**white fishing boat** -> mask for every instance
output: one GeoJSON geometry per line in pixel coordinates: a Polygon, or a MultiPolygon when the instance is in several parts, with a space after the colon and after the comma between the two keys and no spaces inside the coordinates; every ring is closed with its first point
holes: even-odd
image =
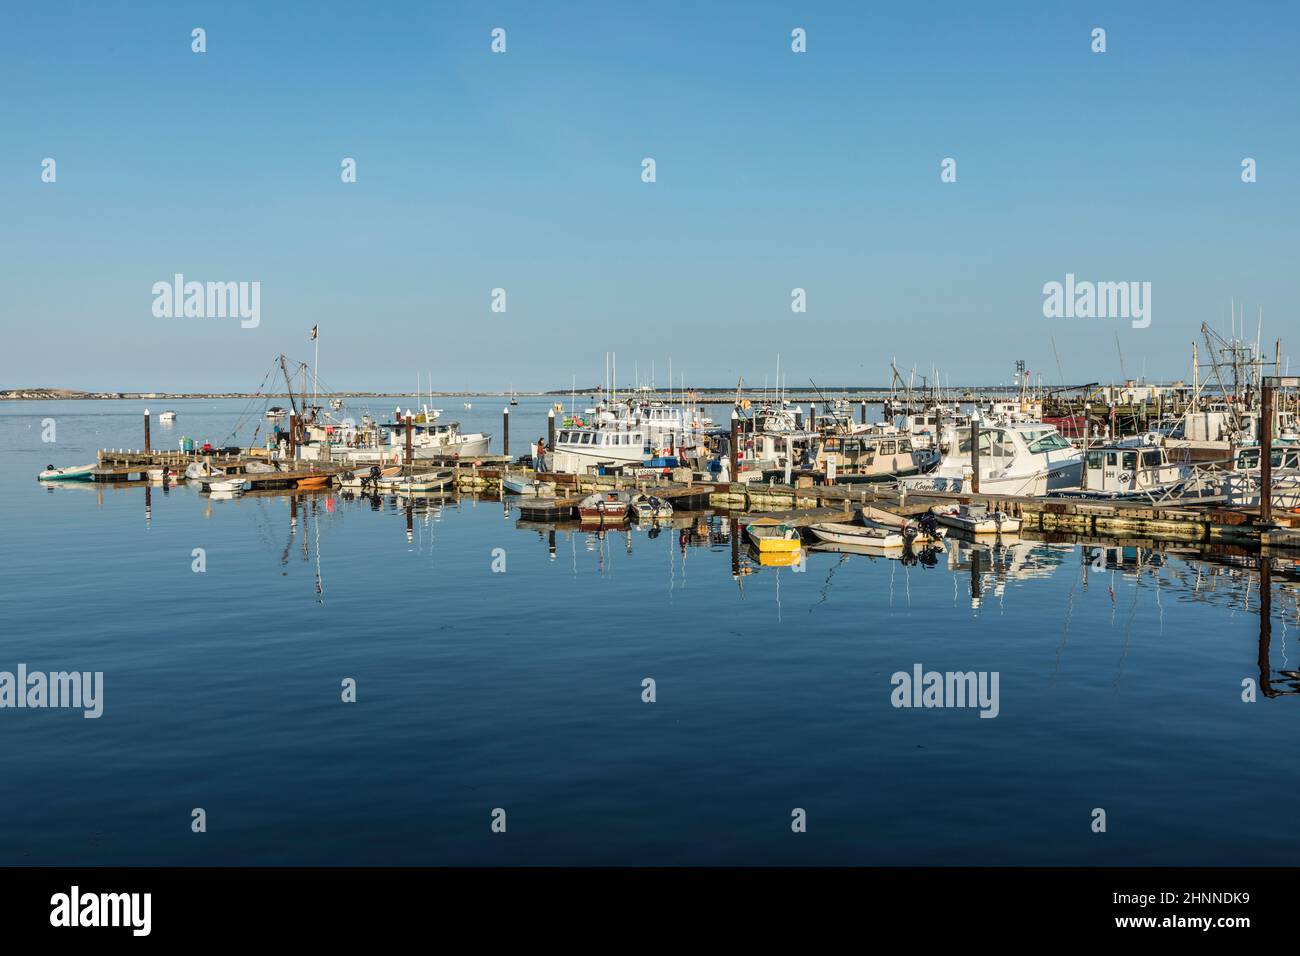
{"type": "Polygon", "coordinates": [[[642,464],[652,457],[645,433],[640,427],[622,427],[616,423],[607,427],[591,426],[574,426],[558,430],[554,447],[547,456],[551,471],[572,474],[583,474],[593,469],[610,469],[642,464]]]}
{"type": "Polygon", "coordinates": [[[656,496],[647,494],[639,494],[633,497],[631,505],[633,516],[638,522],[645,522],[670,518],[673,514],[673,508],[669,502],[656,496]]]}
{"type": "Polygon", "coordinates": [[[931,510],[939,522],[948,527],[974,534],[1009,534],[1019,532],[1022,520],[999,510],[990,510],[983,505],[971,505],[936,505],[931,510]]]}
{"type": "MultiPolygon", "coordinates": [[[[1079,487],[1083,471],[1083,454],[1060,435],[1054,426],[1036,422],[984,425],[979,430],[980,491],[986,493],[1026,496],[1043,496],[1055,491],[1079,487]]],[[[899,479],[899,486],[912,490],[933,490],[957,493],[971,493],[973,482],[970,428],[950,426],[945,434],[946,453],[936,468],[929,475],[899,479]]]]}
{"type": "Polygon", "coordinates": [[[265,418],[269,420],[276,421],[283,419],[286,415],[286,410],[280,406],[270,406],[265,413],[265,418]]]}
{"type": "Polygon", "coordinates": [[[177,413],[172,410],[165,410],[160,415],[158,420],[162,423],[171,423],[176,421],[177,413]]]}
{"type": "Polygon", "coordinates": [[[45,481],[93,481],[93,474],[96,464],[92,463],[87,465],[63,468],[57,468],[51,464],[43,471],[38,474],[38,480],[45,481]]]}
{"type": "MultiPolygon", "coordinates": [[[[411,443],[412,453],[415,458],[473,458],[488,455],[490,436],[485,433],[461,433],[459,422],[441,423],[435,419],[423,422],[411,421],[411,443]]],[[[406,446],[406,434],[405,425],[392,425],[389,435],[389,453],[403,453],[406,446]]]]}

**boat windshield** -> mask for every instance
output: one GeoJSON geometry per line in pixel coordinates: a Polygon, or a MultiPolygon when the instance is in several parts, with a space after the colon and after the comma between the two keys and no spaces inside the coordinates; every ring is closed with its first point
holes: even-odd
{"type": "Polygon", "coordinates": [[[1058,450],[1067,449],[1071,447],[1069,442],[1055,432],[1021,432],[1021,437],[1027,442],[1029,451],[1033,453],[1041,453],[1058,450]]]}

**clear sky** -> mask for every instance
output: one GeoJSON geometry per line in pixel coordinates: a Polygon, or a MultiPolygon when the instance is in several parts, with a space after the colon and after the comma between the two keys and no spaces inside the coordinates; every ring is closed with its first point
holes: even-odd
{"type": "Polygon", "coordinates": [[[846,2],[190,2],[74,3],[7,4],[0,24],[0,386],[193,390],[255,387],[278,352],[310,361],[309,328],[321,325],[321,379],[337,389],[401,389],[431,371],[437,389],[534,389],[600,382],[606,351],[617,351],[620,382],[673,370],[695,385],[761,384],[780,360],[791,385],[887,384],[889,359],[964,383],[1004,383],[1021,357],[1050,384],[1119,379],[1121,354],[1129,376],[1185,378],[1200,322],[1224,326],[1231,298],[1246,305],[1251,338],[1262,307],[1265,338],[1300,358],[1296,239],[1300,224],[1300,6],[1294,3],[846,2]],[[1136,330],[1128,320],[1043,317],[1043,285],[1069,273],[1096,281],[1151,281],[1151,326],[1136,330]],[[261,325],[246,330],[233,319],[153,317],[151,286],[180,272],[189,280],[261,282],[261,325]],[[791,313],[792,288],[807,289],[807,313],[791,313]],[[943,158],[957,159],[957,182],[939,181],[943,158]],[[490,52],[492,28],[506,29],[506,54],[490,52]],[[343,157],[357,160],[357,183],[340,181],[343,157]],[[1257,160],[1258,182],[1241,182],[1242,158],[1257,160]],[[206,29],[207,53],[191,52],[192,28],[206,29]],[[807,53],[791,52],[793,28],[807,30],[807,53]],[[1093,27],[1106,28],[1106,53],[1091,52],[1093,27]],[[492,289],[505,288],[507,312],[490,311],[492,289]],[[642,183],[642,158],[655,158],[657,182],[642,183]],[[41,182],[43,158],[56,159],[57,182],[41,182]]]}

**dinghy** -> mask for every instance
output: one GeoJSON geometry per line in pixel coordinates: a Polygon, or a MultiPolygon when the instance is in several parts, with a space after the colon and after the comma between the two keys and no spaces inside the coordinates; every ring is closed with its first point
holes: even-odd
{"type": "Polygon", "coordinates": [[[631,505],[634,518],[639,522],[671,518],[673,514],[673,508],[668,502],[653,495],[641,494],[634,497],[631,505]]]}
{"type": "Polygon", "coordinates": [[[251,488],[251,483],[242,478],[232,477],[210,480],[204,483],[207,492],[220,494],[240,494],[251,488]]]}
{"type": "Polygon", "coordinates": [[[579,515],[583,521],[597,521],[603,524],[618,524],[627,520],[630,500],[630,495],[626,492],[612,491],[594,493],[582,499],[578,506],[579,515]]]}
{"type": "Polygon", "coordinates": [[[859,512],[864,525],[881,527],[899,532],[905,539],[924,546],[936,543],[942,539],[946,533],[933,514],[926,512],[915,520],[866,505],[859,512]]]}
{"type": "Polygon", "coordinates": [[[52,465],[47,466],[47,469],[38,474],[38,480],[45,481],[88,481],[93,480],[93,472],[96,466],[93,462],[87,465],[64,468],[57,468],[52,465]]]}
{"type": "Polygon", "coordinates": [[[809,531],[820,541],[833,544],[871,547],[878,548],[902,548],[905,542],[902,531],[878,525],[863,525],[836,523],[822,523],[809,526],[809,531]]]}
{"type": "Polygon", "coordinates": [[[746,532],[755,546],[761,554],[765,552],[790,552],[799,550],[801,546],[801,538],[797,528],[790,527],[775,519],[758,519],[746,525],[746,532]]]}
{"type": "Polygon", "coordinates": [[[174,468],[168,467],[152,468],[147,471],[147,475],[150,481],[154,483],[164,483],[175,484],[184,480],[184,475],[174,468]]]}
{"type": "Polygon", "coordinates": [[[374,468],[368,471],[345,472],[338,476],[338,483],[343,490],[358,491],[368,488],[372,490],[378,490],[377,480],[381,481],[402,475],[402,468],[398,465],[393,465],[382,469],[374,468]]]}
{"type": "Polygon", "coordinates": [[[541,481],[525,473],[506,473],[501,480],[504,494],[528,497],[550,497],[554,495],[556,485],[552,482],[541,481]]]}
{"type": "Polygon", "coordinates": [[[432,472],[406,477],[402,477],[392,481],[381,481],[381,488],[402,495],[420,494],[444,490],[454,480],[454,474],[448,470],[443,472],[432,472]]]}
{"type": "Polygon", "coordinates": [[[990,511],[987,507],[980,505],[937,505],[930,509],[941,524],[975,534],[1008,534],[1018,532],[1022,521],[1001,511],[990,511]]]}

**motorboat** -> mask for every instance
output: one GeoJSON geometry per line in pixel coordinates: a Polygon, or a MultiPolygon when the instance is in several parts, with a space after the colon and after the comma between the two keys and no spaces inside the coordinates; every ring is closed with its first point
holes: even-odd
{"type": "Polygon", "coordinates": [[[640,494],[633,497],[631,507],[634,518],[639,522],[671,518],[673,514],[673,508],[669,502],[656,496],[648,494],[640,494]]]}
{"type": "Polygon", "coordinates": [[[925,546],[937,543],[944,537],[946,532],[930,512],[924,512],[915,519],[902,516],[877,508],[866,506],[858,511],[864,526],[882,528],[898,532],[905,542],[911,542],[925,546]]]}
{"type": "Polygon", "coordinates": [[[760,553],[771,552],[789,552],[801,550],[801,537],[798,529],[787,525],[776,519],[760,518],[747,524],[745,530],[751,541],[760,553]]]}
{"type": "Polygon", "coordinates": [[[251,489],[251,482],[239,477],[229,477],[203,482],[204,489],[215,494],[233,494],[237,495],[251,489]]]}
{"type": "Polygon", "coordinates": [[[173,467],[165,467],[148,469],[147,474],[150,481],[156,483],[163,483],[174,484],[184,481],[184,474],[173,467]]]}
{"type": "Polygon", "coordinates": [[[93,481],[93,474],[96,464],[92,463],[87,465],[63,468],[58,468],[49,464],[46,469],[38,474],[38,480],[45,481],[93,481]]]}
{"type": "Polygon", "coordinates": [[[621,524],[627,520],[631,496],[628,492],[616,491],[605,491],[591,494],[581,500],[578,506],[579,517],[584,521],[597,521],[603,524],[621,524]]]}
{"type": "Polygon", "coordinates": [[[399,474],[395,476],[383,477],[379,480],[379,490],[407,495],[439,491],[447,487],[454,479],[454,473],[450,471],[434,471],[406,476],[399,474]]]}
{"type": "Polygon", "coordinates": [[[584,424],[558,429],[554,447],[547,456],[551,471],[581,475],[592,469],[610,469],[643,464],[652,457],[645,431],[638,426],[628,427],[616,424],[605,426],[584,424]]]}
{"type": "MultiPolygon", "coordinates": [[[[1038,422],[981,425],[979,432],[980,492],[1021,496],[1043,496],[1059,490],[1078,488],[1083,475],[1084,461],[1083,453],[1062,437],[1054,426],[1038,422]]],[[[899,486],[911,490],[971,493],[973,484],[970,428],[950,426],[946,433],[947,453],[929,475],[899,479],[899,486]]]]}
{"type": "Polygon", "coordinates": [[[999,510],[991,510],[985,506],[976,504],[964,505],[935,505],[930,511],[942,525],[974,534],[1009,534],[1019,532],[1022,520],[999,510]]]}
{"type": "Polygon", "coordinates": [[[176,421],[177,413],[172,410],[165,410],[160,415],[158,420],[162,423],[171,423],[176,421]]]}
{"type": "Polygon", "coordinates": [[[809,526],[810,533],[822,542],[838,545],[843,545],[882,548],[901,548],[906,544],[901,530],[878,525],[869,525],[838,523],[819,523],[809,526]]]}

